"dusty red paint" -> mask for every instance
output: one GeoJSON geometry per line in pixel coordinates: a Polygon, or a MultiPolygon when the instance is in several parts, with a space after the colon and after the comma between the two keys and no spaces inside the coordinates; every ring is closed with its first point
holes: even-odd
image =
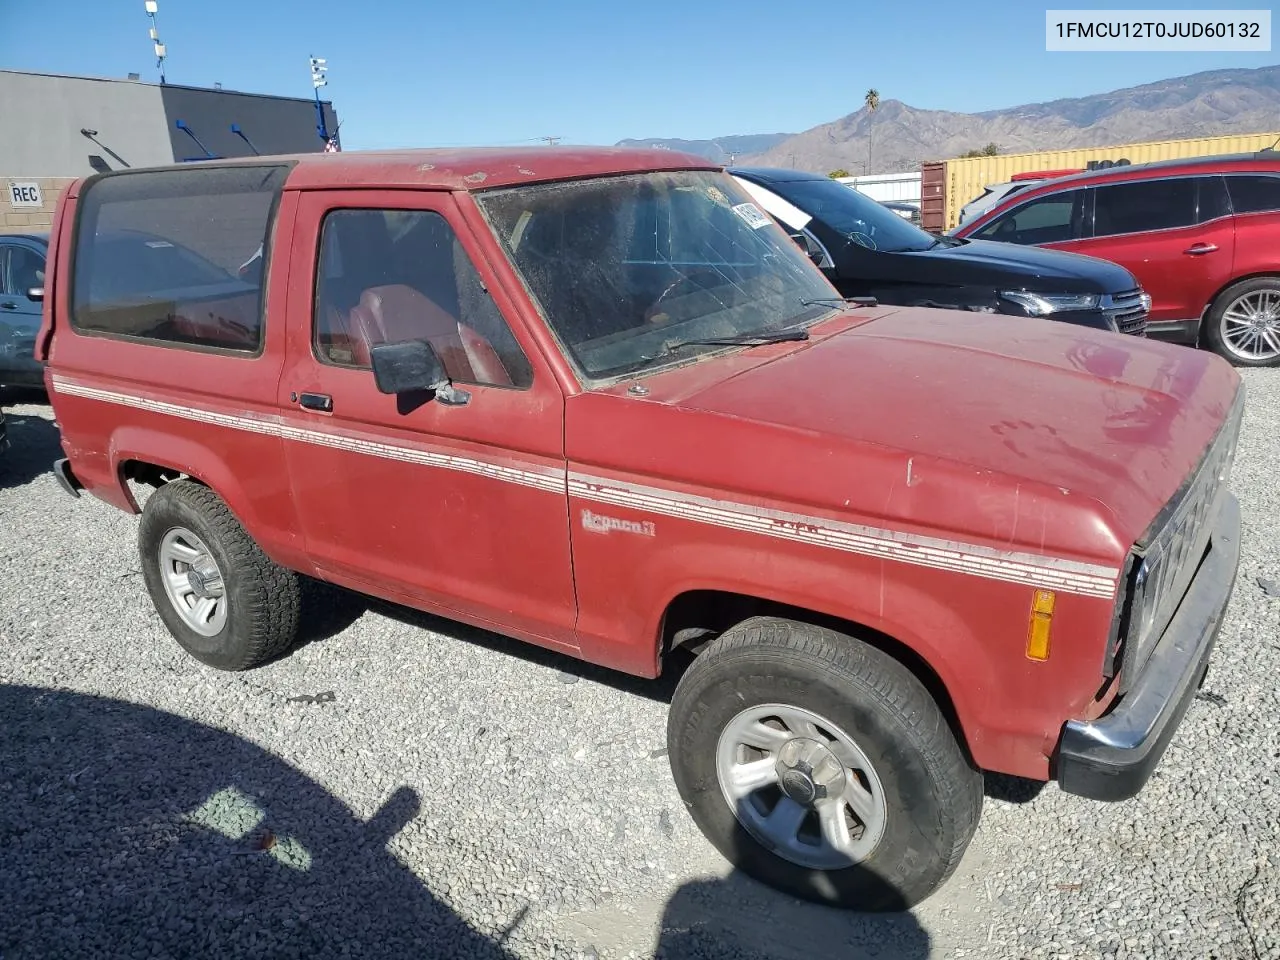
{"type": "Polygon", "coordinates": [[[812,340],[728,353],[643,379],[647,395],[631,394],[626,383],[591,391],[580,385],[466,191],[542,179],[703,165],[666,151],[583,150],[314,155],[298,159],[279,208],[263,352],[253,360],[79,335],[66,323],[70,227],[79,186],[68,189],[59,207],[44,328],[52,398],[72,468],[91,493],[124,509],[136,509],[120,475],[130,458],[190,473],[216,489],[271,558],[309,574],[646,677],[659,674],[663,617],[673,599],[691,590],[719,590],[774,600],[876,629],[918,654],[946,685],[975,761],[987,769],[1043,779],[1062,722],[1100,712],[1101,665],[1114,604],[1104,597],[1059,593],[1050,660],[1036,663],[1024,656],[1033,587],[804,542],[832,525],[849,524],[984,549],[1119,568],[1128,549],[1195,463],[1230,404],[1238,379],[1227,363],[1207,353],[1068,326],[918,309],[857,308],[812,327],[812,340]],[[452,223],[534,368],[527,391],[475,386],[464,409],[430,403],[403,415],[366,372],[320,365],[310,349],[317,232],[324,211],[354,201],[437,211],[452,223]],[[673,503],[728,503],[769,528],[763,533],[596,499],[573,483],[578,476],[664,491],[673,503]],[[290,439],[289,429],[453,458],[477,458],[494,468],[565,480],[538,488],[290,439]],[[91,389],[237,418],[238,428],[65,392],[59,376],[91,389]],[[335,396],[331,415],[301,409],[291,397],[310,390],[335,396]]]}

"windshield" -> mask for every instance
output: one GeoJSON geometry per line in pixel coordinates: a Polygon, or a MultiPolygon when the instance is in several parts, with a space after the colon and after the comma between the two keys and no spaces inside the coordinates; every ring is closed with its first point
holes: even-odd
{"type": "Polygon", "coordinates": [[[851,241],[869,249],[887,252],[901,252],[929,249],[935,238],[886,207],[848,186],[830,179],[770,182],[769,188],[800,209],[851,241]]]}
{"type": "Polygon", "coordinates": [[[780,227],[728,175],[709,171],[675,171],[611,177],[501,189],[476,194],[477,201],[558,338],[587,379],[597,380],[650,371],[726,346],[701,345],[673,354],[665,344],[692,339],[736,337],[797,328],[831,311],[840,302],[837,292],[780,227]]]}

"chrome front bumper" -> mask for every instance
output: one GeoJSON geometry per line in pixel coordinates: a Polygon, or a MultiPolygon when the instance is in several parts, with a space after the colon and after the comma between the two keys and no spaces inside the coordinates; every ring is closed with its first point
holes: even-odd
{"type": "Polygon", "coordinates": [[[1135,796],[1150,778],[1207,673],[1209,660],[1236,580],[1240,554],[1240,507],[1234,495],[1224,492],[1207,552],[1175,613],[1134,683],[1107,715],[1092,721],[1070,721],[1064,725],[1054,760],[1054,776],[1063,791],[1101,801],[1121,801],[1135,796]]]}

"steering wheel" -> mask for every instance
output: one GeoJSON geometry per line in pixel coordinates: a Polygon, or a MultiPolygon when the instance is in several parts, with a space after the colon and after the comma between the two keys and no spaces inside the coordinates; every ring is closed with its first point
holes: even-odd
{"type": "MultiPolygon", "coordinates": [[[[680,276],[669,284],[644,313],[646,322],[653,323],[661,322],[658,318],[666,315],[660,309],[664,301],[684,285],[694,284],[698,278],[704,275],[713,278],[722,278],[721,271],[711,267],[702,267],[680,276]]],[[[699,289],[706,289],[706,284],[699,284],[699,289]]]]}

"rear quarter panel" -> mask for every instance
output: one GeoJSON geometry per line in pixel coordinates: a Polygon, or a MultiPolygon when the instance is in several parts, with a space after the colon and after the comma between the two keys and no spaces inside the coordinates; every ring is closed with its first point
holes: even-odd
{"type": "Polygon", "coordinates": [[[1265,274],[1280,274],[1280,211],[1235,214],[1235,252],[1232,270],[1232,279],[1265,274]]]}
{"type": "MultiPolygon", "coordinates": [[[[136,513],[138,507],[120,471],[127,460],[140,460],[189,474],[213,488],[274,561],[302,569],[306,563],[283,456],[283,441],[268,430],[246,428],[245,414],[270,419],[276,415],[276,393],[284,359],[286,336],[283,307],[288,280],[287,257],[276,257],[268,274],[263,351],[254,357],[218,351],[168,346],[79,332],[70,324],[74,200],[65,199],[53,237],[56,264],[52,296],[46,298],[42,342],[47,351],[46,383],[61,433],[62,446],[74,472],[88,492],[121,509],[136,513]]],[[[297,195],[286,191],[281,198],[274,229],[286,252],[291,242],[297,195]]]]}

